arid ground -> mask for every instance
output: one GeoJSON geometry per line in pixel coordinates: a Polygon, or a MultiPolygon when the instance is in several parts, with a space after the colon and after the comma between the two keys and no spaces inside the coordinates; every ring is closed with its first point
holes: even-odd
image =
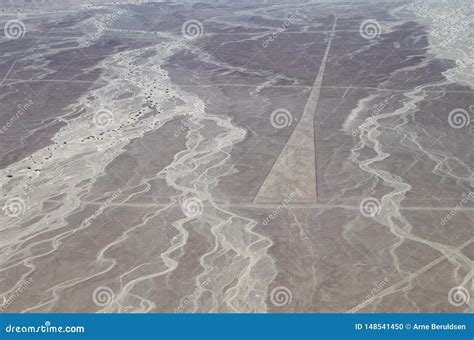
{"type": "Polygon", "coordinates": [[[302,313],[474,312],[474,240],[474,3],[468,0],[440,1],[243,1],[107,2],[1,0],[0,77],[0,311],[5,312],[302,313]]]}

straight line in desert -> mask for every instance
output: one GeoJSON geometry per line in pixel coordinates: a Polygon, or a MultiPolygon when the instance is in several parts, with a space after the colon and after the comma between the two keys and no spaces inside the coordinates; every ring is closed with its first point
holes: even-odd
{"type": "MultiPolygon", "coordinates": [[[[358,204],[337,204],[315,203],[310,204],[304,203],[294,203],[290,202],[284,206],[293,209],[336,209],[359,210],[361,206],[358,204]]],[[[154,207],[158,208],[169,207],[181,207],[181,203],[159,203],[155,202],[151,203],[147,202],[122,202],[116,203],[110,202],[106,207],[117,207],[150,208],[154,207]]],[[[276,206],[275,202],[271,203],[261,203],[263,204],[248,202],[215,202],[221,207],[226,207],[240,209],[261,209],[268,210],[266,209],[274,210],[276,206]]],[[[453,210],[453,206],[436,207],[428,206],[407,206],[400,209],[402,211],[427,211],[431,212],[446,211],[448,212],[453,210]]],[[[104,201],[82,201],[83,206],[97,206],[99,207],[104,205],[104,201]]],[[[465,206],[456,211],[467,212],[474,212],[474,207],[467,207],[465,206]]],[[[46,203],[61,203],[61,200],[55,199],[49,199],[44,201],[46,203]]],[[[205,202],[203,206],[207,206],[205,202]]]]}
{"type": "Polygon", "coordinates": [[[288,195],[292,195],[292,202],[298,202],[313,203],[317,201],[316,176],[314,126],[314,118],[317,107],[326,66],[331,45],[334,35],[337,19],[335,16],[329,40],[317,75],[309,97],[300,120],[280,154],[277,160],[256,195],[254,201],[256,203],[278,202],[288,195]]]}
{"type": "MultiPolygon", "coordinates": [[[[353,90],[374,90],[380,92],[385,92],[406,93],[407,90],[402,89],[384,88],[379,87],[359,86],[320,86],[320,89],[353,90]]],[[[228,83],[215,83],[211,84],[175,84],[181,88],[198,88],[229,87],[242,87],[253,88],[258,87],[254,84],[228,83]]],[[[443,94],[450,93],[467,93],[472,94],[472,90],[422,90],[426,93],[439,93],[443,94]]],[[[272,85],[268,88],[281,88],[304,89],[314,89],[314,87],[309,85],[272,85]]]]}

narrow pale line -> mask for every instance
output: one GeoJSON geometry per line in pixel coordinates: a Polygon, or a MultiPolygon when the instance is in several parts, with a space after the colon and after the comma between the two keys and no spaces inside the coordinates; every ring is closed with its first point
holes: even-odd
{"type": "Polygon", "coordinates": [[[377,299],[391,294],[395,292],[398,289],[402,288],[406,284],[417,278],[419,276],[443,261],[450,258],[454,256],[453,252],[462,250],[473,243],[474,239],[473,238],[455,248],[452,253],[451,251],[451,256],[443,254],[423,267],[417,271],[413,273],[408,275],[403,279],[395,284],[383,290],[379,293],[373,296],[368,305],[377,299]]]}
{"type": "MultiPolygon", "coordinates": [[[[235,36],[242,35],[254,36],[259,35],[269,35],[273,34],[279,28],[275,26],[275,30],[270,30],[259,32],[203,32],[202,37],[208,36],[225,35],[235,36]]],[[[325,34],[329,34],[333,32],[332,30],[314,30],[310,31],[285,31],[284,34],[299,35],[305,35],[322,33],[325,34]]],[[[113,28],[110,28],[106,30],[112,32],[117,32],[127,34],[146,33],[150,34],[154,34],[158,31],[130,30],[125,30],[113,28]]],[[[73,31],[54,30],[51,35],[64,35],[68,37],[72,34],[77,33],[73,31]]],[[[334,30],[335,33],[360,33],[359,29],[342,29],[340,30],[334,30]]],[[[40,37],[42,33],[30,32],[28,36],[36,37],[36,36],[40,37]]],[[[418,29],[397,29],[397,31],[402,31],[407,32],[414,31],[418,31],[418,29]]],[[[169,31],[169,33],[174,33],[177,31],[169,31]]]]}
{"type": "MultiPolygon", "coordinates": [[[[348,90],[352,89],[361,90],[374,90],[382,92],[393,92],[404,93],[408,90],[393,89],[387,88],[368,87],[346,86],[318,86],[316,87],[308,85],[273,85],[268,88],[287,88],[318,89],[333,89],[348,90]]],[[[193,88],[214,87],[247,87],[252,88],[257,87],[261,84],[254,84],[222,83],[216,84],[177,84],[178,86],[183,87],[193,88]]],[[[424,90],[424,92],[429,93],[474,93],[474,91],[465,90],[465,91],[438,90],[424,90]]]]}
{"type": "Polygon", "coordinates": [[[78,80],[58,79],[22,79],[8,78],[3,79],[7,81],[26,82],[56,82],[75,83],[92,83],[96,84],[107,85],[106,83],[93,81],[85,80],[78,80]]]}
{"type": "Polygon", "coordinates": [[[352,88],[352,86],[348,86],[350,87],[347,87],[342,97],[344,100],[345,98],[348,93],[352,88]]]}
{"type": "Polygon", "coordinates": [[[0,83],[1,86],[7,78],[15,64],[16,64],[17,60],[15,60],[12,64],[10,68],[8,70],[5,76],[0,83]]]}
{"type": "MultiPolygon", "coordinates": [[[[286,88],[309,89],[333,89],[348,90],[352,89],[369,90],[375,90],[383,92],[394,92],[405,93],[407,90],[393,89],[387,88],[367,87],[345,86],[316,86],[316,87],[308,85],[273,85],[268,88],[286,88]]],[[[32,82],[64,82],[91,83],[103,85],[106,85],[106,83],[94,81],[82,80],[54,79],[49,80],[47,79],[26,79],[4,78],[3,81],[32,82]]],[[[251,85],[253,84],[223,83],[217,84],[201,84],[197,85],[183,84],[175,84],[180,87],[197,88],[210,87],[245,87],[254,88],[259,86],[260,84],[251,85]]],[[[427,93],[473,93],[474,91],[468,91],[470,90],[463,91],[441,90],[423,90],[427,93]]]]}
{"type": "MultiPolygon", "coordinates": [[[[262,84],[240,84],[224,83],[220,83],[218,84],[199,84],[194,85],[184,84],[175,84],[181,87],[195,88],[210,87],[223,87],[227,86],[232,87],[245,87],[254,88],[259,86],[262,84]]],[[[268,87],[271,88],[305,88],[310,89],[313,87],[310,85],[272,85],[268,87]]]]}
{"type": "MultiPolygon", "coordinates": [[[[285,31],[285,34],[300,35],[305,34],[322,33],[326,33],[326,34],[334,32],[335,33],[345,33],[343,32],[351,33],[355,33],[359,34],[360,33],[359,29],[349,29],[347,30],[325,30],[303,31],[305,32],[299,31],[285,31]]],[[[251,35],[251,36],[263,34],[269,35],[275,33],[272,29],[271,31],[259,32],[221,32],[212,32],[204,33],[203,36],[222,35],[233,35],[231,36],[240,35],[251,35]]],[[[406,32],[415,31],[419,31],[416,29],[397,29],[397,31],[402,31],[406,32]]]]}
{"type": "MultiPolygon", "coordinates": [[[[164,207],[168,206],[173,207],[181,207],[179,203],[174,204],[156,203],[113,203],[106,204],[103,202],[83,201],[82,204],[89,206],[100,206],[105,205],[108,207],[121,207],[140,208],[164,207]]],[[[323,209],[334,208],[338,208],[352,210],[359,210],[359,205],[337,204],[313,203],[289,203],[284,206],[289,209],[308,209],[319,208],[323,209]]],[[[273,209],[283,203],[281,202],[255,203],[248,203],[242,202],[238,203],[216,202],[216,204],[223,207],[227,207],[247,209],[273,209]]],[[[412,206],[410,207],[404,207],[400,210],[407,211],[450,211],[454,209],[454,207],[442,207],[420,206],[412,206]]],[[[474,211],[474,207],[463,207],[455,210],[467,212],[474,211]]],[[[45,202],[52,203],[60,203],[62,200],[45,200],[45,202]]],[[[207,206],[205,202],[203,206],[207,206]]]]}

